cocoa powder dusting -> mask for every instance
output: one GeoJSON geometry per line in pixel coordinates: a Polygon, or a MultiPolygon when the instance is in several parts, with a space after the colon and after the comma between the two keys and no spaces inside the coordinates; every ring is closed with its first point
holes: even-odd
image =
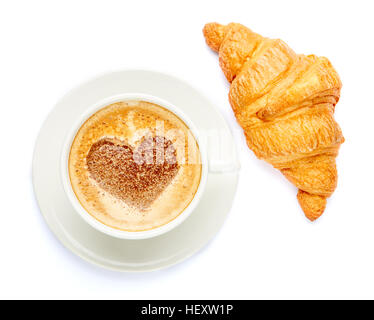
{"type": "Polygon", "coordinates": [[[162,192],[171,182],[179,170],[179,166],[177,162],[176,151],[171,141],[157,135],[156,137],[144,139],[135,151],[132,147],[124,143],[117,139],[103,138],[93,144],[92,145],[86,158],[86,162],[90,176],[98,183],[101,188],[130,205],[142,210],[147,209],[158,197],[162,192]]]}

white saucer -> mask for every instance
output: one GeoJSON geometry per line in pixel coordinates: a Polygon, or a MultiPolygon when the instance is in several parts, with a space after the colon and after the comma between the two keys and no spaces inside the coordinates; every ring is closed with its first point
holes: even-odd
{"type": "MultiPolygon", "coordinates": [[[[91,105],[102,99],[115,95],[133,92],[150,94],[166,100],[181,108],[199,128],[207,130],[217,129],[225,133],[232,144],[234,143],[231,133],[224,119],[211,102],[195,89],[183,81],[172,76],[157,72],[141,70],[128,70],[106,74],[88,82],[73,90],[61,99],[49,115],[42,127],[35,146],[33,164],[33,177],[34,189],[40,209],[50,228],[61,242],[70,250],[87,261],[112,270],[133,272],[155,270],[167,267],[182,261],[201,249],[220,229],[231,207],[238,183],[238,170],[225,173],[208,173],[206,190],[194,212],[178,227],[159,237],[143,240],[123,240],[111,237],[93,229],[73,209],[64,192],[59,169],[61,152],[66,135],[77,117],[91,105]]],[[[232,153],[233,161],[237,162],[236,148],[232,153]]]]}

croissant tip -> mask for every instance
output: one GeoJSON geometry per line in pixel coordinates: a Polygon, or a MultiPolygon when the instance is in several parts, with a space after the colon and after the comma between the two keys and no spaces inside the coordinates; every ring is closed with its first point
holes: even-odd
{"type": "Polygon", "coordinates": [[[215,51],[218,52],[224,37],[224,26],[218,23],[214,22],[210,23],[208,23],[204,25],[203,32],[204,36],[207,43],[210,48],[215,51]]]}
{"type": "Polygon", "coordinates": [[[323,214],[321,213],[320,215],[316,215],[308,213],[309,214],[305,213],[306,218],[310,221],[313,222],[314,222],[323,214]]]}
{"type": "Polygon", "coordinates": [[[317,195],[310,194],[301,190],[299,190],[297,197],[300,205],[307,219],[308,218],[312,222],[316,220],[323,214],[326,207],[326,203],[327,203],[326,197],[317,195]]]}

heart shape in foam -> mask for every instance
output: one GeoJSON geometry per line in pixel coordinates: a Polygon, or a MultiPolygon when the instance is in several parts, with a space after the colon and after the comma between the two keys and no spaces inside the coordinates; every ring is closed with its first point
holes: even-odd
{"type": "Polygon", "coordinates": [[[142,209],[148,208],[171,182],[178,172],[179,168],[176,158],[176,151],[171,141],[161,137],[158,136],[144,139],[134,151],[132,147],[125,143],[117,139],[105,138],[100,139],[92,145],[86,158],[86,161],[90,175],[98,184],[100,187],[115,197],[124,201],[129,205],[142,209]]]}

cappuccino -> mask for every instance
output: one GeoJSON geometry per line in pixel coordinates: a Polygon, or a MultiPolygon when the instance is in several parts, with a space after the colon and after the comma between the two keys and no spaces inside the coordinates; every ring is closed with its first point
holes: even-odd
{"type": "Polygon", "coordinates": [[[142,231],[154,229],[170,222],[183,212],[194,198],[200,183],[202,167],[199,146],[191,131],[181,119],[169,110],[153,103],[135,100],[114,103],[101,109],[92,115],[79,129],[74,139],[70,150],[68,167],[70,180],[74,193],[84,209],[97,220],[110,227],[126,231],[142,231]]]}

